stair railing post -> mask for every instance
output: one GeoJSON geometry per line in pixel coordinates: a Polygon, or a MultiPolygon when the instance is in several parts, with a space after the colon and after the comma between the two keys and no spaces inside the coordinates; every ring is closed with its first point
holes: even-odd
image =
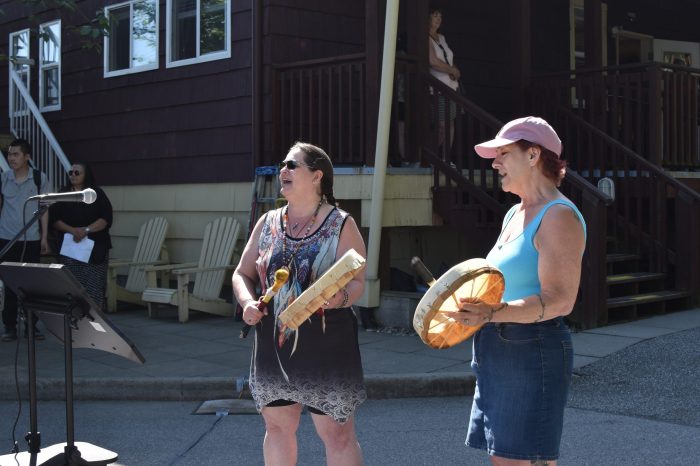
{"type": "MultiPolygon", "coordinates": [[[[661,69],[658,64],[654,63],[648,67],[649,79],[649,102],[648,123],[649,127],[648,136],[648,160],[655,164],[660,166],[662,162],[662,149],[661,145],[663,128],[662,125],[662,92],[664,92],[661,83],[661,69]]],[[[666,137],[671,137],[667,133],[666,137]]]]}

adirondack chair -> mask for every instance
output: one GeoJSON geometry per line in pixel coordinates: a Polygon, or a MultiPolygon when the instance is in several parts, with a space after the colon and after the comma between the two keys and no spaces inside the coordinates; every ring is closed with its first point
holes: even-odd
{"type": "MultiPolygon", "coordinates": [[[[110,259],[108,269],[107,292],[107,312],[115,312],[117,308],[117,301],[120,301],[144,305],[141,296],[147,285],[146,274],[143,267],[150,265],[168,264],[167,249],[163,246],[168,227],[168,221],[163,217],[153,217],[141,226],[135,250],[132,259],[110,259]],[[126,284],[123,288],[117,284],[117,272],[119,268],[123,268],[129,266],[126,284]]],[[[167,276],[164,276],[164,281],[168,280],[167,276]]]]}
{"type": "Polygon", "coordinates": [[[233,316],[236,305],[219,298],[227,270],[235,268],[235,264],[231,263],[234,250],[241,229],[238,221],[229,217],[223,217],[210,222],[205,228],[199,261],[195,263],[175,264],[146,267],[148,286],[142,294],[142,300],[148,304],[149,317],[153,317],[161,304],[177,306],[179,321],[185,323],[189,318],[189,311],[193,310],[225,316],[233,316]],[[177,277],[177,289],[163,288],[156,287],[156,273],[167,270],[177,277]],[[189,292],[190,276],[194,274],[194,283],[193,292],[189,292]]]}

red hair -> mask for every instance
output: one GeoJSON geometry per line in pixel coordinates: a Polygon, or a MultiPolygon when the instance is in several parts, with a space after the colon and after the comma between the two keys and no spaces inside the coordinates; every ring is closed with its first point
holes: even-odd
{"type": "Polygon", "coordinates": [[[538,164],[544,176],[553,181],[558,188],[565,176],[567,163],[553,152],[535,143],[525,140],[519,140],[516,143],[523,152],[532,147],[538,147],[540,150],[540,156],[538,164]]]}

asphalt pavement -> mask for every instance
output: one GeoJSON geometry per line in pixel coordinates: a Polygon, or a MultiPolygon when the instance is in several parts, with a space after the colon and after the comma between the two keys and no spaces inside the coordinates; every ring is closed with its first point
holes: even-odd
{"type": "MultiPolygon", "coordinates": [[[[247,374],[251,341],[238,339],[239,322],[201,315],[186,324],[178,324],[174,314],[148,320],[144,311],[136,309],[107,316],[112,324],[133,342],[146,359],[144,366],[100,351],[81,349],[74,352],[77,401],[75,407],[75,441],[86,442],[118,453],[117,465],[263,465],[261,447],[264,427],[260,416],[239,411],[199,414],[207,400],[236,397],[236,381],[247,374]]],[[[577,365],[562,440],[560,465],[695,465],[700,454],[700,400],[696,394],[700,383],[700,310],[694,309],[573,334],[577,365]]],[[[360,344],[371,399],[359,406],[355,423],[367,466],[444,465],[490,465],[485,453],[463,446],[471,403],[468,364],[470,349],[468,342],[448,350],[430,350],[414,335],[360,331],[360,344]]],[[[49,339],[37,343],[38,375],[38,425],[44,447],[66,441],[66,406],[62,400],[63,346],[49,339]]],[[[27,450],[23,437],[29,428],[28,407],[14,400],[14,343],[0,346],[1,396],[0,407],[0,455],[11,450],[13,429],[22,452],[27,450]]],[[[308,416],[304,415],[299,430],[299,465],[325,465],[322,445],[308,416]]],[[[21,380],[26,380],[26,340],[20,340],[18,372],[21,380]]],[[[12,456],[0,456],[0,466],[17,464],[12,456]]]]}
{"type": "MultiPolygon", "coordinates": [[[[253,337],[239,339],[241,324],[233,319],[195,313],[187,323],[178,323],[175,309],[162,311],[158,318],[150,319],[145,309],[134,308],[107,315],[108,322],[139,350],[146,362],[141,364],[101,350],[78,348],[73,351],[74,395],[76,399],[115,400],[156,400],[165,401],[222,399],[238,397],[248,375],[253,337]]],[[[474,383],[469,364],[471,357],[471,339],[449,349],[437,350],[427,347],[417,335],[392,329],[384,331],[363,331],[359,332],[360,347],[369,398],[375,399],[434,396],[456,396],[472,394],[474,383]]],[[[687,330],[700,327],[700,309],[693,309],[580,332],[573,334],[575,371],[627,348],[633,349],[638,343],[687,330]]],[[[36,342],[38,399],[64,399],[64,346],[49,334],[46,340],[36,342]]],[[[16,378],[22,393],[26,393],[27,374],[27,339],[21,339],[16,343],[0,343],[0,399],[11,400],[16,398],[16,378]]],[[[644,373],[643,361],[638,369],[644,373]]]]}

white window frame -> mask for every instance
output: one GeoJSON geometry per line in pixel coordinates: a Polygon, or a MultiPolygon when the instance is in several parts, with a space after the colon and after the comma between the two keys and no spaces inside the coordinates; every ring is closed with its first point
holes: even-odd
{"type": "MultiPolygon", "coordinates": [[[[109,18],[110,10],[121,8],[127,5],[131,6],[129,17],[130,28],[133,32],[133,7],[135,3],[154,1],[156,8],[155,14],[156,18],[156,38],[155,42],[156,58],[155,63],[113,71],[108,71],[109,57],[109,37],[105,35],[103,46],[104,53],[103,70],[103,77],[106,78],[154,70],[159,68],[159,28],[160,30],[159,18],[160,0],[129,0],[118,4],[110,5],[104,8],[105,17],[109,18]]],[[[133,49],[133,35],[131,35],[129,58],[131,64],[133,49]]]]}
{"type": "Polygon", "coordinates": [[[167,0],[166,5],[166,68],[176,67],[217,60],[231,58],[231,0],[225,0],[225,23],[226,33],[225,44],[226,48],[222,51],[209,53],[204,55],[200,55],[200,33],[201,13],[200,15],[201,0],[196,0],[196,57],[179,60],[172,60],[172,0],[167,0]]]}
{"type": "MultiPolygon", "coordinates": [[[[12,50],[13,42],[13,38],[18,35],[25,34],[27,35],[27,50],[28,54],[27,59],[31,59],[31,32],[28,28],[13,32],[9,34],[9,38],[8,47],[12,58],[13,48],[12,50]]],[[[24,69],[24,73],[26,73],[27,79],[26,85],[27,85],[28,90],[31,82],[31,67],[30,63],[25,65],[21,65],[24,69]]]]}
{"type": "MultiPolygon", "coordinates": [[[[13,55],[13,38],[18,35],[25,34],[27,35],[27,59],[31,60],[31,30],[27,28],[10,33],[8,39],[8,47],[11,58],[13,55]]],[[[31,82],[31,69],[32,67],[30,63],[21,65],[23,69],[23,72],[26,76],[26,86],[28,90],[30,90],[31,82]]],[[[14,113],[15,116],[21,116],[29,113],[26,107],[15,112],[14,113]]],[[[13,85],[8,85],[8,103],[13,101],[12,93],[13,89],[13,85]]],[[[15,65],[11,63],[8,67],[8,83],[11,83],[9,73],[15,65]]],[[[13,113],[13,108],[9,110],[13,113]]]]}
{"type": "Polygon", "coordinates": [[[61,110],[62,102],[62,32],[61,19],[41,24],[39,30],[39,72],[39,107],[42,112],[56,111],[61,110]],[[57,63],[46,66],[43,62],[43,55],[45,40],[43,37],[43,31],[47,28],[57,24],[59,33],[58,56],[57,63]],[[44,70],[58,68],[58,104],[52,105],[45,105],[44,100],[44,89],[45,85],[44,78],[44,70]]]}

